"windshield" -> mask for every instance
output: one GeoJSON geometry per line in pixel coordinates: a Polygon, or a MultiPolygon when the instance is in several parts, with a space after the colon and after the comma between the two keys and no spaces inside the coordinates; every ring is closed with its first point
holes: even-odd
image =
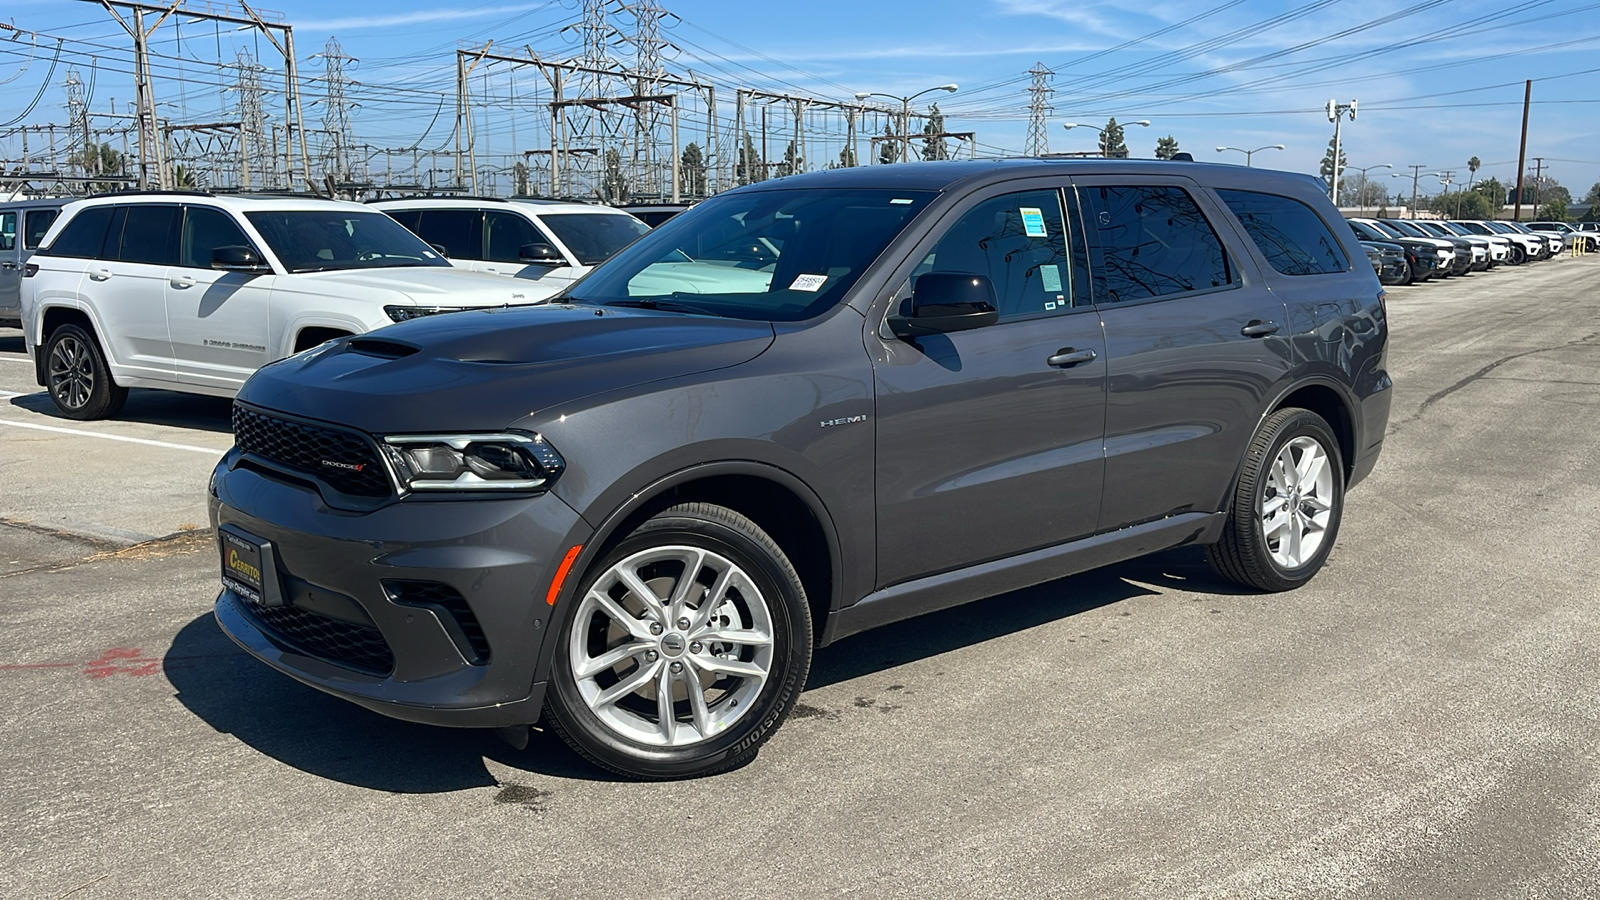
{"type": "Polygon", "coordinates": [[[1493,233],[1491,230],[1481,223],[1469,221],[1454,223],[1460,228],[1471,233],[1481,235],[1488,235],[1493,233]]]}
{"type": "Polygon", "coordinates": [[[1387,223],[1379,221],[1375,221],[1367,224],[1388,239],[1407,237],[1387,223]]]}
{"type": "Polygon", "coordinates": [[[727,194],[702,203],[651,232],[571,289],[567,299],[603,305],[637,306],[768,321],[797,321],[813,317],[837,303],[888,244],[933,198],[933,193],[878,190],[779,190],[727,194]]]}
{"type": "Polygon", "coordinates": [[[1394,220],[1392,221],[1386,221],[1382,223],[1398,233],[1415,237],[1432,237],[1425,232],[1417,228],[1414,224],[1403,221],[1394,220]]]}
{"type": "Polygon", "coordinates": [[[340,209],[247,212],[246,217],[290,273],[333,270],[417,266],[449,267],[450,263],[393,219],[381,213],[340,209]]]}
{"type": "Polygon", "coordinates": [[[1452,223],[1442,221],[1433,223],[1436,228],[1448,235],[1457,236],[1466,236],[1468,232],[1452,223]]]}
{"type": "Polygon", "coordinates": [[[594,266],[606,260],[650,230],[648,226],[628,215],[597,213],[574,213],[570,214],[543,214],[540,219],[573,254],[582,266],[594,266]]]}

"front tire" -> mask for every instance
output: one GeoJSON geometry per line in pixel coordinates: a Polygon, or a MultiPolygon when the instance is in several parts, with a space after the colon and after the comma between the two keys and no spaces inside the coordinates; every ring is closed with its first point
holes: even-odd
{"type": "Polygon", "coordinates": [[[1325,420],[1307,409],[1285,408],[1268,417],[1250,443],[1233,497],[1222,539],[1206,548],[1207,560],[1220,575],[1242,585],[1265,591],[1285,591],[1304,585],[1322,568],[1334,544],[1342,516],[1344,493],[1344,470],[1338,441],[1325,420]]]}
{"type": "Polygon", "coordinates": [[[127,400],[128,390],[115,384],[110,375],[108,366],[95,338],[86,330],[76,325],[63,325],[52,331],[44,348],[47,391],[56,407],[64,416],[79,420],[92,420],[114,416],[127,400]]]}
{"type": "Polygon", "coordinates": [[[735,511],[704,503],[685,503],[657,513],[598,560],[587,575],[560,632],[547,707],[549,722],[576,752],[603,768],[643,780],[705,776],[734,768],[750,760],[789,714],[804,686],[811,662],[812,626],[804,586],[782,549],[755,523],[735,511]]]}

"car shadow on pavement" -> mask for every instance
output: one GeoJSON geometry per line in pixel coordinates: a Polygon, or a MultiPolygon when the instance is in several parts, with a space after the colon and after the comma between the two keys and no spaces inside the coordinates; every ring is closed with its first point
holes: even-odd
{"type": "MultiPolygon", "coordinates": [[[[126,405],[114,416],[115,420],[205,431],[224,434],[231,433],[231,399],[158,390],[135,389],[130,392],[126,405]]],[[[61,415],[47,393],[42,388],[38,392],[10,398],[9,403],[14,407],[68,422],[76,421],[61,415]]]]}
{"type": "MultiPolygon", "coordinates": [[[[548,729],[533,728],[527,748],[517,751],[489,731],[435,727],[392,719],[303,685],[250,658],[222,633],[210,613],[188,622],[176,635],[162,665],[180,703],[213,728],[286,765],[334,781],[394,793],[438,793],[499,785],[485,764],[486,758],[518,770],[564,779],[607,781],[620,779],[583,761],[548,729]]],[[[1239,593],[1209,571],[1198,548],[1181,548],[878,628],[817,652],[806,690],[812,690],[1060,620],[1122,601],[1159,594],[1155,587],[1208,594],[1239,593]]]]}

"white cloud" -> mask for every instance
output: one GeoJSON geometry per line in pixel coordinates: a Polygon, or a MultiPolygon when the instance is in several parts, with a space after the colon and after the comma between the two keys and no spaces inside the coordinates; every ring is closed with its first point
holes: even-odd
{"type": "Polygon", "coordinates": [[[297,20],[294,24],[296,28],[308,30],[346,31],[451,21],[473,18],[483,18],[539,9],[549,5],[548,3],[530,3],[462,11],[451,9],[436,9],[382,16],[358,16],[333,19],[297,20]]]}

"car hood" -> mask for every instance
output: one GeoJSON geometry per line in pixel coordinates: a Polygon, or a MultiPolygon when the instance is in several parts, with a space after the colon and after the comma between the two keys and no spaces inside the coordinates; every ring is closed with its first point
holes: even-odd
{"type": "Polygon", "coordinates": [[[497,276],[471,272],[452,267],[413,266],[386,268],[338,270],[321,272],[296,273],[279,279],[277,289],[295,289],[308,293],[326,293],[330,291],[368,297],[375,292],[398,292],[417,306],[478,307],[539,303],[559,292],[566,285],[542,285],[536,282],[508,280],[497,276]]]}
{"type": "Polygon", "coordinates": [[[444,313],[336,341],[261,368],[240,390],[239,400],[270,409],[350,426],[374,433],[499,430],[548,408],[599,393],[736,365],[758,356],[776,337],[771,323],[639,310],[564,305],[444,313]]]}

